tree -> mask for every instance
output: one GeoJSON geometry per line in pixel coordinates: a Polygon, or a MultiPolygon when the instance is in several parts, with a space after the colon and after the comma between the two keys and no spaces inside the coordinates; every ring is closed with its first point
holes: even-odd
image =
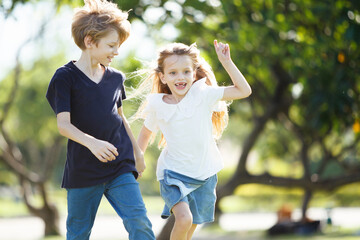
{"type": "MultiPolygon", "coordinates": [[[[49,128],[48,121],[52,122],[53,127],[56,125],[50,112],[45,110],[44,105],[45,101],[38,100],[43,99],[47,81],[41,81],[46,75],[47,68],[40,72],[35,70],[36,68],[24,73],[19,57],[24,46],[35,39],[29,39],[17,50],[16,64],[13,76],[11,75],[2,81],[1,96],[2,94],[0,122],[0,162],[6,165],[10,171],[14,173],[18,178],[24,202],[27,208],[31,214],[41,218],[45,225],[45,235],[59,235],[59,216],[57,208],[49,199],[47,187],[47,183],[52,176],[53,170],[60,153],[63,148],[63,144],[60,144],[62,138],[55,134],[54,128],[49,128]],[[40,196],[41,201],[40,205],[31,200],[35,194],[40,196]]],[[[49,65],[47,60],[39,60],[35,65],[46,67],[49,65]]],[[[43,27],[37,36],[42,36],[43,27]]]]}
{"type": "MultiPolygon", "coordinates": [[[[201,48],[203,56],[212,64],[220,84],[230,84],[213,51],[212,42],[215,38],[230,43],[233,59],[246,77],[253,89],[253,95],[247,100],[233,102],[230,110],[231,116],[239,115],[248,122],[247,135],[242,141],[242,150],[236,170],[227,182],[218,187],[218,200],[233,193],[235,188],[242,184],[253,183],[272,185],[290,188],[295,187],[304,189],[303,218],[314,191],[331,191],[347,184],[359,181],[359,144],[360,70],[356,67],[359,63],[360,21],[360,3],[354,0],[316,1],[284,0],[208,1],[189,0],[155,1],[136,1],[117,1],[122,9],[134,9],[130,13],[130,18],[143,20],[149,26],[152,37],[159,41],[164,41],[158,30],[166,23],[172,24],[181,32],[176,40],[189,44],[195,42],[201,48]],[[262,174],[254,174],[248,165],[248,155],[253,151],[259,153],[258,161],[264,165],[262,174]],[[301,163],[301,169],[294,168],[293,172],[283,173],[266,163],[277,158],[293,167],[301,163]],[[158,18],[150,18],[152,11],[157,11],[158,18]]],[[[172,225],[168,224],[164,232],[172,225]]],[[[69,1],[58,1],[64,3],[69,1]]]]}
{"type": "Polygon", "coordinates": [[[251,67],[247,67],[251,76],[254,93],[250,101],[254,123],[253,129],[245,140],[237,169],[232,178],[217,191],[219,199],[232,193],[239,184],[256,183],[287,187],[298,187],[304,189],[303,219],[305,217],[306,209],[313,191],[331,191],[343,185],[359,181],[359,134],[350,130],[354,124],[358,124],[359,92],[359,70],[354,66],[359,62],[358,45],[360,35],[354,33],[359,31],[359,24],[352,15],[359,10],[359,4],[354,1],[330,1],[326,4],[322,2],[286,1],[260,1],[254,2],[246,1],[240,5],[222,3],[223,10],[228,18],[224,23],[229,24],[228,32],[232,32],[237,16],[241,16],[238,36],[251,36],[245,41],[237,45],[245,54],[245,61],[251,60],[249,64],[260,68],[255,74],[251,74],[251,67]],[[302,176],[298,177],[280,177],[270,173],[271,169],[259,175],[251,174],[247,167],[248,154],[262,135],[269,136],[268,124],[276,124],[278,132],[274,133],[274,138],[266,140],[267,145],[275,150],[265,149],[268,154],[262,154],[263,161],[270,157],[280,158],[286,161],[300,161],[302,165],[302,176]],[[352,139],[345,142],[343,138],[344,134],[349,134],[352,139]],[[342,171],[331,171],[331,165],[337,166],[342,171]],[[247,44],[254,45],[246,52],[247,44]],[[259,37],[251,38],[255,34],[254,29],[259,37]],[[263,59],[257,59],[260,53],[263,59]],[[262,73],[263,69],[269,73],[262,73]],[[269,82],[269,77],[274,80],[269,82]],[[261,92],[255,90],[260,88],[261,92]]]}
{"type": "Polygon", "coordinates": [[[219,82],[229,84],[218,61],[212,47],[212,40],[217,38],[230,44],[233,58],[248,80],[253,89],[253,95],[246,101],[237,101],[232,104],[231,111],[232,115],[240,114],[251,122],[251,127],[242,143],[242,151],[236,171],[229,180],[218,188],[218,203],[224,197],[231,194],[240,184],[257,183],[291,188],[296,187],[304,189],[303,218],[305,218],[308,204],[314,191],[331,191],[347,184],[359,181],[359,120],[360,92],[359,70],[356,66],[359,62],[359,45],[360,39],[359,12],[360,4],[356,1],[345,0],[329,1],[310,1],[290,0],[284,1],[266,0],[256,1],[183,1],[162,1],[146,8],[143,13],[152,8],[164,8],[163,15],[159,16],[159,21],[149,24],[156,29],[165,22],[173,23],[181,32],[177,40],[188,44],[196,42],[203,51],[204,55],[214,68],[219,82]],[[290,173],[280,173],[274,168],[264,168],[262,174],[253,174],[247,165],[248,155],[252,150],[260,153],[259,161],[265,163],[273,159],[280,159],[291,164],[300,162],[303,169],[290,173]]]}

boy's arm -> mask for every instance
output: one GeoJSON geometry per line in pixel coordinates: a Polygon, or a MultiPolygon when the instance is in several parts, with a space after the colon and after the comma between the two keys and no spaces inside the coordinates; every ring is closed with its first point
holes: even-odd
{"type": "Polygon", "coordinates": [[[123,119],[123,123],[127,133],[130,139],[133,146],[135,161],[135,166],[139,174],[139,177],[141,177],[146,167],[143,151],[140,148],[132,132],[129,124],[127,121],[126,117],[124,116],[122,107],[119,107],[118,109],[118,113],[121,117],[123,119]]]}
{"type": "Polygon", "coordinates": [[[251,88],[242,74],[235,64],[233,62],[230,55],[230,49],[228,44],[218,43],[216,39],[214,42],[215,49],[218,56],[219,60],[229,75],[234,85],[233,86],[225,87],[223,97],[221,100],[232,100],[244,98],[248,97],[252,92],[251,88]]]}
{"type": "Polygon", "coordinates": [[[102,162],[106,162],[110,161],[115,160],[118,153],[116,147],[110,143],[102,140],[97,139],[83,132],[77,128],[71,123],[70,118],[70,112],[62,112],[57,115],[57,124],[60,134],[86,147],[102,162]]]}

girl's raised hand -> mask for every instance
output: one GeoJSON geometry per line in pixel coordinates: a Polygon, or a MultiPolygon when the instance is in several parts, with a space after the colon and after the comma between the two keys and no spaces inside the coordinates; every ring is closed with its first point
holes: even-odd
{"type": "Polygon", "coordinates": [[[231,60],[230,52],[230,48],[228,44],[226,44],[219,42],[218,44],[217,40],[214,40],[214,44],[215,50],[217,54],[218,58],[221,63],[223,63],[227,61],[231,60]]]}

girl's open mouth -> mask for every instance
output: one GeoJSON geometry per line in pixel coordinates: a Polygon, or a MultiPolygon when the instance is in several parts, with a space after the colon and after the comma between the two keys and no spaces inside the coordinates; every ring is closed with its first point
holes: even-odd
{"type": "Polygon", "coordinates": [[[185,88],[187,84],[185,83],[177,83],[176,82],[175,87],[180,90],[185,88]]]}

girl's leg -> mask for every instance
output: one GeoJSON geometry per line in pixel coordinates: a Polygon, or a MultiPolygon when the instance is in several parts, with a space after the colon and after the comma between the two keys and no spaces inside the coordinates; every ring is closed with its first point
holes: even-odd
{"type": "Polygon", "coordinates": [[[192,221],[193,221],[191,212],[189,206],[186,202],[178,202],[172,209],[172,211],[175,217],[175,221],[174,226],[171,233],[170,240],[186,240],[187,238],[188,233],[192,226],[192,221]]]}
{"type": "Polygon", "coordinates": [[[188,232],[187,236],[187,240],[191,240],[192,238],[192,236],[195,230],[196,230],[197,224],[192,224],[192,225],[189,231],[188,232]]]}
{"type": "Polygon", "coordinates": [[[126,229],[129,234],[129,240],[155,240],[154,234],[152,230],[152,225],[147,216],[147,213],[139,187],[139,185],[132,173],[125,173],[110,182],[106,185],[105,195],[110,203],[121,218],[126,229]]]}
{"type": "Polygon", "coordinates": [[[67,196],[68,214],[66,224],[67,229],[66,238],[68,240],[80,239],[85,240],[89,239],[91,231],[95,218],[103,193],[104,189],[102,185],[97,185],[97,186],[82,188],[67,189],[67,196]]]}

